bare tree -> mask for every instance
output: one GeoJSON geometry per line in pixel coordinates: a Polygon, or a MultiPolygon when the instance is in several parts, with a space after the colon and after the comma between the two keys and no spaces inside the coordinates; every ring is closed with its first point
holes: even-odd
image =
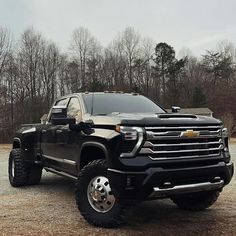
{"type": "Polygon", "coordinates": [[[113,40],[105,51],[105,58],[104,63],[105,61],[104,67],[107,73],[107,77],[109,82],[110,87],[111,87],[116,90],[120,90],[124,89],[125,86],[126,62],[125,58],[123,54],[122,44],[119,36],[114,40],[113,40]]]}
{"type": "Polygon", "coordinates": [[[38,122],[56,97],[70,93],[89,90],[94,91],[114,90],[137,91],[168,107],[174,102],[183,107],[199,106],[207,106],[214,111],[214,115],[223,119],[231,134],[236,134],[235,122],[236,118],[235,104],[236,100],[236,60],[235,45],[228,41],[220,42],[214,51],[208,51],[200,58],[196,58],[186,49],[182,50],[176,59],[174,47],[165,43],[160,43],[155,46],[152,40],[143,38],[133,28],[129,27],[115,37],[109,45],[103,48],[91,33],[86,28],[80,27],[73,32],[70,54],[66,53],[61,53],[55,43],[45,40],[42,35],[31,29],[24,31],[17,43],[12,47],[11,35],[8,29],[0,27],[0,142],[6,142],[21,123],[30,122],[38,122]]]}
{"type": "Polygon", "coordinates": [[[10,88],[9,85],[8,81],[6,77],[7,64],[10,56],[12,43],[11,40],[11,36],[10,31],[6,28],[0,26],[0,130],[1,134],[5,137],[5,136],[9,135],[7,128],[8,128],[9,124],[12,124],[12,119],[8,119],[10,118],[4,114],[9,114],[9,110],[10,110],[8,105],[9,99],[8,93],[10,88]]]}
{"type": "Polygon", "coordinates": [[[225,55],[226,56],[231,57],[235,62],[236,58],[236,49],[234,44],[228,40],[222,40],[224,41],[220,41],[217,45],[217,46],[216,50],[221,53],[225,55]]]}
{"type": "Polygon", "coordinates": [[[18,53],[18,58],[20,65],[21,79],[22,81],[23,79],[25,88],[29,94],[31,111],[30,114],[31,118],[31,122],[35,121],[37,116],[38,110],[34,105],[35,103],[38,104],[36,100],[37,96],[39,97],[40,95],[40,91],[39,87],[41,86],[41,80],[38,79],[40,65],[43,47],[43,42],[44,44],[42,37],[39,33],[37,33],[32,29],[28,29],[23,33],[21,38],[20,45],[18,53]]]}
{"type": "Polygon", "coordinates": [[[133,87],[133,71],[134,61],[138,56],[140,52],[140,42],[141,36],[133,29],[135,28],[127,27],[123,32],[121,36],[121,38],[122,48],[127,61],[127,72],[129,84],[130,91],[132,91],[133,87]]]}
{"type": "Polygon", "coordinates": [[[58,60],[58,74],[57,78],[58,92],[61,97],[67,93],[71,93],[70,84],[70,79],[68,73],[69,75],[68,68],[68,62],[69,64],[68,56],[65,54],[60,54],[58,60]]]}
{"type": "MultiPolygon", "coordinates": [[[[72,42],[71,47],[72,53],[79,63],[80,69],[81,82],[80,89],[82,90],[86,89],[86,72],[88,59],[89,59],[94,56],[94,54],[99,47],[98,44],[97,40],[91,34],[88,29],[84,28],[85,27],[81,27],[73,31],[72,38],[72,42]]],[[[76,84],[79,86],[79,83],[76,84]]]]}
{"type": "Polygon", "coordinates": [[[41,71],[40,76],[42,76],[43,88],[44,94],[46,98],[46,102],[48,107],[51,105],[55,98],[57,94],[56,82],[58,69],[59,57],[59,51],[55,44],[53,43],[44,43],[44,45],[42,51],[41,67],[40,69],[41,71]]]}
{"type": "Polygon", "coordinates": [[[1,77],[5,65],[7,60],[7,56],[8,56],[11,50],[12,42],[10,31],[6,28],[4,28],[0,26],[0,77],[1,77]]]}
{"type": "Polygon", "coordinates": [[[152,73],[152,69],[151,64],[152,66],[152,60],[154,52],[155,44],[152,39],[148,38],[144,38],[142,41],[141,46],[141,57],[143,62],[142,65],[144,68],[144,73],[141,79],[142,83],[141,84],[142,87],[145,87],[144,94],[145,92],[146,96],[149,96],[149,89],[151,85],[152,73]]]}

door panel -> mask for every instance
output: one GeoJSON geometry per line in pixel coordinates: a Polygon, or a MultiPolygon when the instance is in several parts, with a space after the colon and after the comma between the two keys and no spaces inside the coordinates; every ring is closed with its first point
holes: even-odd
{"type": "MultiPolygon", "coordinates": [[[[64,161],[64,170],[69,173],[72,174],[76,173],[76,162],[78,157],[79,149],[79,141],[80,143],[81,132],[73,131],[69,130],[69,125],[65,125],[56,131],[56,138],[58,153],[58,157],[64,161]]],[[[77,97],[71,97],[71,98],[68,105],[67,112],[67,116],[69,117],[76,118],[76,123],[80,122],[81,118],[81,110],[79,101],[77,97]]]]}
{"type": "MultiPolygon", "coordinates": [[[[60,152],[57,147],[58,147],[58,138],[60,131],[63,127],[63,125],[52,125],[50,122],[50,117],[47,125],[46,123],[42,129],[41,144],[41,146],[42,154],[45,159],[46,162],[52,167],[56,169],[62,170],[63,168],[63,161],[60,157],[60,152]]],[[[67,106],[68,102],[69,102],[69,98],[65,98],[56,102],[54,105],[63,105],[67,106]]]]}
{"type": "Polygon", "coordinates": [[[63,163],[63,167],[64,171],[65,171],[72,174],[75,172],[76,168],[76,162],[77,154],[78,152],[76,151],[77,145],[76,138],[77,140],[77,134],[73,131],[70,130],[68,124],[64,126],[56,129],[56,147],[57,151],[56,152],[57,158],[59,158],[63,163]]]}

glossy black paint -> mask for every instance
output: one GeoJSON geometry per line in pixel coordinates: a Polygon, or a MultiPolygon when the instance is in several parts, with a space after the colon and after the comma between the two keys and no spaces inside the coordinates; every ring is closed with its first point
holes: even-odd
{"type": "Polygon", "coordinates": [[[67,105],[70,98],[77,98],[80,105],[80,117],[76,124],[58,124],[51,121],[52,108],[49,113],[46,124],[31,124],[23,125],[17,132],[13,143],[13,147],[20,147],[23,151],[25,160],[30,163],[39,162],[45,167],[49,167],[72,175],[77,176],[81,168],[81,162],[86,163],[86,159],[89,160],[98,158],[94,152],[94,156],[82,155],[83,150],[90,148],[94,150],[99,150],[99,153],[103,153],[103,157],[107,160],[111,185],[117,197],[124,199],[131,197],[144,198],[149,194],[150,190],[154,185],[167,180],[171,180],[181,178],[191,178],[194,172],[198,176],[204,175],[204,173],[212,173],[208,177],[215,177],[215,175],[220,174],[227,184],[230,180],[233,173],[233,166],[226,165],[230,157],[227,152],[216,158],[214,166],[208,166],[204,169],[197,164],[203,160],[195,159],[191,162],[187,162],[192,171],[187,170],[184,161],[180,161],[178,166],[173,166],[174,161],[156,161],[152,160],[146,156],[140,156],[125,159],[120,157],[122,139],[121,134],[114,130],[117,125],[133,126],[144,127],[148,126],[189,125],[222,125],[221,121],[210,117],[196,116],[183,115],[166,113],[162,114],[140,113],[124,113],[105,115],[98,115],[94,116],[90,114],[85,105],[81,94],[72,94],[59,99],[52,106],[65,99],[67,105]],[[133,184],[131,189],[126,189],[127,176],[131,177],[133,184]],[[177,117],[181,115],[181,119],[169,119],[177,117]]]}
{"type": "Polygon", "coordinates": [[[148,168],[142,171],[120,171],[109,169],[108,174],[110,181],[111,186],[117,198],[124,201],[130,200],[134,200],[141,201],[146,199],[150,195],[152,191],[154,186],[164,186],[164,182],[169,182],[173,184],[179,185],[184,184],[191,184],[201,182],[212,182],[214,177],[217,176],[221,177],[225,181],[225,185],[229,183],[232,177],[233,173],[233,163],[226,165],[224,161],[223,161],[213,165],[207,166],[203,166],[184,168],[177,168],[167,169],[157,166],[148,168]],[[131,179],[129,187],[127,185],[127,178],[131,179]]]}

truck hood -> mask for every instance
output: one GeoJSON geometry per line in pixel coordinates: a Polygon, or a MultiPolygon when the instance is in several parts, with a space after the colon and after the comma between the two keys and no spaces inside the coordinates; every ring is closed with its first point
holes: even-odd
{"type": "Polygon", "coordinates": [[[200,125],[222,125],[222,122],[220,120],[210,117],[203,116],[199,116],[188,114],[165,113],[160,114],[140,113],[122,113],[118,114],[114,114],[98,116],[90,116],[89,119],[93,120],[94,124],[97,125],[116,125],[118,124],[132,126],[130,125],[137,126],[152,126],[173,125],[195,125],[193,124],[200,125]]]}

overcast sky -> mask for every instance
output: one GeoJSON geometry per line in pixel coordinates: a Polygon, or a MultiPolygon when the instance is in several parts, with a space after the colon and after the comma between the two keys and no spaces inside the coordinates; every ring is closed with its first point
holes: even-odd
{"type": "Polygon", "coordinates": [[[67,50],[69,45],[72,32],[76,27],[83,26],[88,28],[95,37],[105,46],[115,37],[118,32],[123,30],[126,26],[132,26],[144,36],[151,37],[156,43],[165,41],[173,46],[178,51],[184,47],[189,49],[197,56],[203,54],[206,49],[214,49],[219,41],[227,39],[236,45],[236,0],[0,0],[0,25],[6,26],[10,28],[16,38],[28,27],[33,26],[34,29],[40,32],[48,39],[55,41],[63,50],[67,50]]]}

